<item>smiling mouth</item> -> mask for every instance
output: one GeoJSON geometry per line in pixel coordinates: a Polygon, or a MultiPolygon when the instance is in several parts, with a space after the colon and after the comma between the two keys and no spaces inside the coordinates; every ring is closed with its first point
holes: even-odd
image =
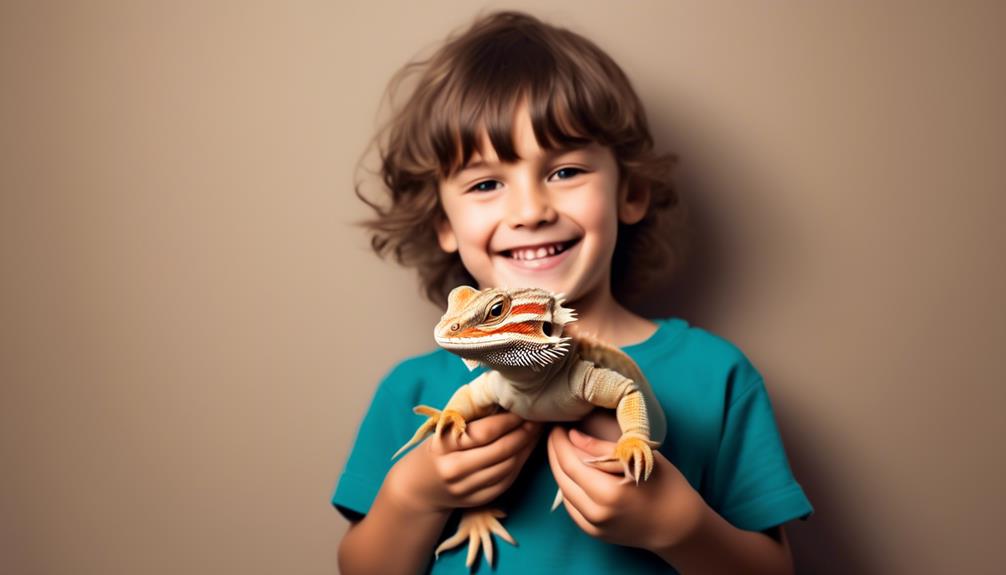
{"type": "Polygon", "coordinates": [[[569,241],[515,248],[501,251],[499,255],[520,261],[530,261],[548,258],[562,253],[570,248],[578,242],[579,238],[568,240],[569,241]]]}

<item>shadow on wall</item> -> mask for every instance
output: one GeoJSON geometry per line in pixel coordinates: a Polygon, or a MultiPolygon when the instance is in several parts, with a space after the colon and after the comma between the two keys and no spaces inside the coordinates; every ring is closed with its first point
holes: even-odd
{"type": "Polygon", "coordinates": [[[815,509],[814,514],[806,521],[795,521],[787,527],[797,573],[832,575],[854,573],[867,575],[880,572],[871,563],[867,548],[862,538],[862,517],[856,517],[845,511],[843,500],[847,498],[825,459],[826,454],[814,445],[815,430],[807,428],[813,423],[812,418],[789,417],[783,401],[773,399],[773,407],[794,474],[803,487],[815,509]],[[800,419],[799,432],[789,423],[800,419]]]}
{"type": "MultiPolygon", "coordinates": [[[[858,540],[858,519],[843,511],[845,495],[830,470],[825,454],[815,448],[813,438],[819,435],[806,425],[814,423],[807,418],[790,418],[780,398],[773,398],[773,406],[793,471],[815,509],[815,513],[806,521],[795,521],[786,529],[790,538],[797,573],[824,575],[852,573],[863,574],[877,573],[877,569],[872,567],[863,541],[858,540]]],[[[684,264],[666,266],[653,280],[646,291],[627,303],[634,311],[648,317],[678,316],[687,319],[692,325],[703,326],[716,325],[720,304],[729,292],[732,250],[723,225],[718,225],[715,210],[692,199],[712,196],[697,180],[679,184],[679,190],[687,207],[691,241],[684,264]]],[[[666,241],[680,244],[680,231],[668,225],[666,241]]]]}
{"type": "Polygon", "coordinates": [[[716,225],[706,219],[710,213],[690,201],[679,185],[679,192],[688,211],[685,229],[672,220],[661,231],[663,235],[662,240],[671,250],[667,255],[670,264],[658,270],[653,270],[645,290],[626,301],[628,307],[646,317],[666,317],[673,316],[685,318],[694,325],[705,326],[711,323],[715,315],[717,298],[716,287],[724,285],[723,276],[727,251],[721,247],[722,239],[715,236],[716,225]]]}
{"type": "Polygon", "coordinates": [[[733,252],[726,246],[727,240],[719,231],[725,228],[714,220],[715,209],[696,201],[709,195],[707,190],[697,193],[703,183],[691,179],[688,172],[676,182],[681,202],[684,206],[686,214],[682,222],[679,216],[669,216],[662,224],[660,241],[667,249],[667,265],[652,271],[644,290],[626,300],[627,306],[646,317],[662,317],[675,316],[685,318],[693,325],[704,326],[715,324],[720,298],[729,296],[719,293],[729,282],[727,276],[731,266],[728,255],[733,252]]]}

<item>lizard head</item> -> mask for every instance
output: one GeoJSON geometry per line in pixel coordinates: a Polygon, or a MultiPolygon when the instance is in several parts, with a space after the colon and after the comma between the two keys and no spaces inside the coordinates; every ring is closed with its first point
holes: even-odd
{"type": "Polygon", "coordinates": [[[481,363],[493,369],[523,367],[537,370],[563,357],[569,349],[569,337],[562,337],[563,326],[575,320],[575,311],[562,306],[563,297],[539,288],[523,288],[513,289],[491,288],[480,290],[467,286],[459,286],[451,291],[448,297],[448,309],[437,325],[434,333],[437,344],[462,358],[470,369],[474,369],[481,363]]]}

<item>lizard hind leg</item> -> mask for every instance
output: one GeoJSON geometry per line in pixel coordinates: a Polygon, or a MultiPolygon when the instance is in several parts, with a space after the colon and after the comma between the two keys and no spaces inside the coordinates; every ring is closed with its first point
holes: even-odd
{"type": "Polygon", "coordinates": [[[435,551],[436,559],[442,551],[456,547],[467,540],[469,544],[466,564],[469,568],[473,566],[478,551],[481,545],[487,562],[491,569],[493,560],[493,545],[490,533],[494,533],[509,543],[516,546],[516,542],[497,519],[506,515],[502,510],[482,507],[466,509],[463,513],[457,532],[439,545],[435,551]]]}
{"type": "Polygon", "coordinates": [[[446,409],[442,411],[426,405],[419,405],[412,409],[414,413],[428,416],[428,420],[421,424],[411,439],[392,455],[392,460],[410,447],[420,442],[427,436],[435,431],[439,434],[448,425],[453,424],[455,434],[458,438],[465,433],[466,423],[464,417],[454,410],[446,409]]]}

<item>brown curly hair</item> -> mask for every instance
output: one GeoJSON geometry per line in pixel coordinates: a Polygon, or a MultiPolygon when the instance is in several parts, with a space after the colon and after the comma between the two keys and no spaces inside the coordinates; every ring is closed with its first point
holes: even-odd
{"type": "Polygon", "coordinates": [[[439,201],[439,183],[464,166],[479,147],[480,135],[486,133],[501,162],[517,161],[512,135],[513,115],[519,102],[526,97],[535,137],[543,149],[575,147],[594,142],[611,148],[619,168],[620,185],[628,177],[631,185],[650,187],[650,205],[645,219],[633,225],[620,224],[612,265],[612,291],[622,301],[643,286],[651,271],[664,271],[680,263],[679,252],[666,233],[684,222],[684,211],[671,179],[677,155],[655,153],[643,107],[624,72],[609,56],[588,39],[568,30],[549,25],[530,15],[513,11],[500,11],[481,16],[463,33],[452,33],[433,55],[409,62],[393,76],[384,97],[392,106],[391,119],[379,130],[368,147],[378,144],[385,205],[366,197],[356,181],[356,195],[376,212],[376,217],[361,223],[370,231],[372,248],[380,256],[392,255],[398,263],[417,268],[427,298],[444,308],[448,291],[460,284],[477,285],[464,267],[457,252],[445,253],[438,244],[435,227],[445,216],[439,201]],[[395,106],[393,98],[407,78],[414,80],[403,105],[395,106]]]}

